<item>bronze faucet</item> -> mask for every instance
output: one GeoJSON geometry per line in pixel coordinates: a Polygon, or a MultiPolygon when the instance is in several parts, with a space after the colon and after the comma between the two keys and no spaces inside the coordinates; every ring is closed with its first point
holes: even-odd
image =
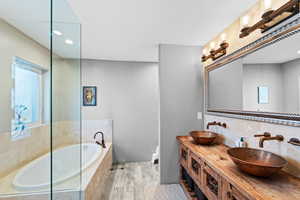
{"type": "Polygon", "coordinates": [[[257,134],[253,136],[255,137],[271,137],[271,133],[267,132],[262,133],[264,134],[257,134]]]}
{"type": "Polygon", "coordinates": [[[220,126],[226,128],[227,128],[227,124],[225,123],[223,123],[214,121],[212,122],[208,122],[207,124],[207,128],[208,130],[210,126],[216,126],[214,125],[220,126]]]}
{"type": "Polygon", "coordinates": [[[208,122],[207,124],[207,128],[208,130],[210,126],[215,125],[216,125],[217,122],[215,121],[213,122],[208,122]]]}
{"type": "Polygon", "coordinates": [[[273,137],[271,137],[271,134],[267,132],[266,132],[262,135],[256,135],[253,137],[262,137],[259,142],[259,147],[262,148],[264,147],[264,141],[268,140],[272,140],[283,141],[284,139],[285,138],[281,135],[277,135],[273,137]]]}
{"type": "Polygon", "coordinates": [[[99,131],[100,132],[96,132],[94,136],[95,141],[98,134],[99,134],[103,135],[102,136],[101,144],[99,141],[96,141],[96,145],[97,144],[103,147],[103,148],[107,148],[106,147],[104,139],[104,133],[99,131]]]}

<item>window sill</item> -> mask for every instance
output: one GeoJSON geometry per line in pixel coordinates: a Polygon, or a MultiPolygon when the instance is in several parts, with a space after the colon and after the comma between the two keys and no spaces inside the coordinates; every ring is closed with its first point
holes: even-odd
{"type": "Polygon", "coordinates": [[[48,125],[45,123],[41,123],[43,124],[36,124],[28,126],[22,133],[17,133],[17,131],[13,131],[11,134],[11,140],[14,141],[20,140],[31,136],[32,135],[31,133],[32,129],[34,129],[46,126],[48,125]]]}

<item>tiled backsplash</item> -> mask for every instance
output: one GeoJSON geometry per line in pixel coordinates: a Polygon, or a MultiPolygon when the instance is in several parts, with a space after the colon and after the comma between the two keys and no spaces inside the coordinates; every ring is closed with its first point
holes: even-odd
{"type": "Polygon", "coordinates": [[[237,119],[210,115],[205,115],[205,126],[209,122],[213,121],[224,122],[228,125],[228,128],[224,128],[215,126],[211,126],[210,130],[214,131],[224,136],[224,143],[227,145],[232,147],[235,146],[235,141],[241,137],[245,137],[245,141],[247,142],[249,147],[254,148],[259,148],[259,138],[254,137],[255,134],[261,134],[265,132],[269,132],[274,136],[279,134],[284,136],[284,142],[272,141],[265,141],[263,149],[280,155],[287,159],[289,163],[284,170],[300,178],[300,147],[292,145],[286,142],[291,138],[300,138],[300,128],[289,126],[279,125],[268,123],[237,119]]]}

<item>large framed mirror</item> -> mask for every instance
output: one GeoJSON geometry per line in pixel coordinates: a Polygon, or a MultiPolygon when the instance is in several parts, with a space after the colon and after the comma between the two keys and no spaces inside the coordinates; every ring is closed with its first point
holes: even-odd
{"type": "Polygon", "coordinates": [[[300,126],[300,29],[287,32],[254,49],[246,54],[226,62],[213,66],[206,67],[206,110],[207,114],[219,115],[252,120],[269,122],[296,126],[300,126]]]}

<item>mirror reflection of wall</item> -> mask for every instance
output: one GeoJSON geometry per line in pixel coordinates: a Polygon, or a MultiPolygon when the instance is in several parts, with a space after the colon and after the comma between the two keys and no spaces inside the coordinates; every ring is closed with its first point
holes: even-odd
{"type": "Polygon", "coordinates": [[[244,64],[243,67],[243,109],[246,110],[253,111],[276,112],[284,112],[283,105],[283,86],[282,88],[283,83],[281,71],[281,66],[277,64],[244,64]],[[267,98],[264,94],[268,93],[267,98]]]}
{"type": "Polygon", "coordinates": [[[208,85],[209,89],[208,91],[209,101],[209,108],[219,109],[238,110],[243,110],[243,90],[242,86],[243,82],[243,74],[242,61],[243,60],[239,59],[229,64],[226,67],[222,67],[212,71],[209,74],[209,81],[208,85]]]}
{"type": "Polygon", "coordinates": [[[255,52],[245,56],[214,70],[210,71],[208,76],[209,80],[208,85],[208,109],[216,109],[254,111],[281,113],[287,113],[300,114],[300,48],[298,44],[300,43],[300,34],[298,33],[260,49],[255,52]],[[240,90],[241,95],[238,95],[240,90]]]}

